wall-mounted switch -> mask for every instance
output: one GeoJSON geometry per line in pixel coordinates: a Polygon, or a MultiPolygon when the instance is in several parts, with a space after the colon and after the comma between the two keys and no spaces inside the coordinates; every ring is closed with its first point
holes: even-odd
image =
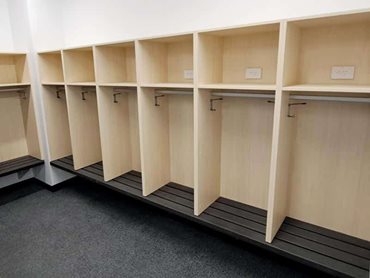
{"type": "Polygon", "coordinates": [[[261,79],[262,77],[262,68],[257,67],[255,68],[247,68],[245,72],[245,79],[261,79]]]}
{"type": "Polygon", "coordinates": [[[355,67],[353,66],[333,66],[331,70],[331,79],[336,80],[350,80],[354,79],[354,75],[355,67]]]}
{"type": "Polygon", "coordinates": [[[184,79],[191,79],[192,81],[193,77],[193,70],[184,70],[184,79]]]}

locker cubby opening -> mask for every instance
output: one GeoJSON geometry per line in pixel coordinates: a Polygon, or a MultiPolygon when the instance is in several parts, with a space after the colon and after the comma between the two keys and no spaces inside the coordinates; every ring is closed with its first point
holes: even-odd
{"type": "Polygon", "coordinates": [[[179,91],[172,89],[167,89],[159,90],[151,88],[142,88],[139,92],[139,103],[141,127],[142,131],[141,138],[143,177],[143,192],[145,197],[160,188],[172,182],[187,187],[193,188],[194,182],[194,149],[193,90],[179,91]]]}
{"type": "Polygon", "coordinates": [[[41,150],[39,144],[39,138],[36,121],[32,94],[30,86],[16,88],[13,87],[1,88],[0,93],[0,162],[2,162],[26,156],[31,156],[42,160],[41,150]]]}
{"type": "Polygon", "coordinates": [[[27,54],[0,54],[0,87],[14,86],[25,85],[29,85],[30,81],[27,62],[27,54]]]}
{"type": "Polygon", "coordinates": [[[100,85],[104,85],[119,86],[120,84],[123,86],[136,86],[136,72],[135,49],[134,42],[129,42],[127,43],[117,44],[111,45],[97,46],[95,49],[95,55],[97,67],[97,80],[100,85]]]}
{"type": "Polygon", "coordinates": [[[98,89],[98,102],[100,129],[100,134],[102,146],[102,155],[104,174],[104,180],[107,181],[131,171],[141,172],[139,130],[138,111],[137,92],[136,88],[112,87],[100,87],[98,89]]]}
{"type": "Polygon", "coordinates": [[[82,168],[102,161],[101,146],[97,103],[96,88],[95,86],[80,87],[81,86],[66,86],[67,101],[68,115],[70,131],[74,168],[77,170],[82,168]]]}
{"type": "Polygon", "coordinates": [[[43,99],[45,104],[46,124],[46,129],[48,138],[49,148],[50,153],[49,153],[51,161],[72,155],[71,139],[70,134],[70,130],[68,118],[67,100],[65,90],[65,86],[43,85],[42,87],[43,99]]]}
{"type": "Polygon", "coordinates": [[[193,35],[184,35],[182,36],[164,38],[139,41],[139,61],[141,64],[141,80],[142,86],[151,87],[187,87],[191,88],[193,84],[193,35]]]}
{"type": "Polygon", "coordinates": [[[201,88],[223,88],[275,90],[279,37],[279,24],[270,24],[266,25],[254,26],[240,28],[199,33],[199,82],[201,88]]]}
{"type": "Polygon", "coordinates": [[[61,51],[53,51],[55,52],[51,52],[39,53],[40,73],[41,83],[45,85],[49,84],[50,85],[63,85],[64,83],[64,78],[62,60],[61,51]]]}
{"type": "Polygon", "coordinates": [[[370,13],[353,14],[288,22],[287,29],[286,48],[285,55],[284,86],[294,86],[295,90],[300,89],[324,91],[336,86],[339,88],[348,86],[351,90],[346,92],[355,92],[357,87],[366,87],[368,92],[370,92],[370,55],[368,50],[370,46],[370,13]],[[353,79],[350,73],[344,80],[343,76],[335,74],[333,67],[354,67],[354,72],[353,79]]]}
{"type": "Polygon", "coordinates": [[[93,56],[93,51],[92,47],[87,47],[85,48],[73,49],[67,50],[63,50],[63,57],[65,69],[65,77],[67,84],[83,85],[86,86],[90,85],[94,85],[95,81],[94,61],[93,56]]]}
{"type": "Polygon", "coordinates": [[[370,172],[370,99],[357,94],[350,95],[342,94],[331,96],[320,94],[310,95],[306,93],[294,93],[284,92],[283,110],[287,111],[292,117],[282,116],[281,120],[283,128],[279,131],[281,135],[280,142],[286,142],[279,146],[280,157],[284,157],[279,163],[277,176],[284,177],[278,182],[286,184],[286,188],[281,184],[275,187],[279,189],[275,194],[281,202],[286,204],[285,210],[279,213],[301,221],[322,227],[357,238],[370,241],[370,172]],[[289,112],[288,103],[303,102],[307,105],[292,105],[289,112]]]}
{"type": "Polygon", "coordinates": [[[237,92],[213,90],[199,90],[198,121],[198,152],[197,156],[198,164],[198,171],[195,210],[195,214],[199,215],[220,197],[265,211],[266,215],[268,195],[273,126],[274,108],[273,100],[275,95],[273,90],[265,94],[249,93],[247,91],[237,92]]]}

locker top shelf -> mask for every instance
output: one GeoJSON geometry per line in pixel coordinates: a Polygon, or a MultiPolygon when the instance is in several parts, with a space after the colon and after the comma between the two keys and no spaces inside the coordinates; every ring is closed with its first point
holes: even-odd
{"type": "Polygon", "coordinates": [[[258,33],[272,32],[276,32],[280,30],[279,29],[280,24],[278,23],[271,23],[267,24],[263,24],[247,26],[243,27],[229,28],[224,29],[207,31],[201,32],[198,34],[202,35],[204,34],[208,35],[221,36],[237,36],[248,35],[258,33]]]}
{"type": "Polygon", "coordinates": [[[354,85],[325,85],[305,84],[301,84],[299,85],[287,86],[283,87],[284,92],[285,91],[302,92],[330,92],[337,93],[335,92],[342,93],[358,93],[369,94],[370,92],[370,86],[354,85]]]}
{"type": "Polygon", "coordinates": [[[199,85],[200,90],[201,89],[223,89],[238,90],[242,90],[271,91],[275,91],[276,89],[276,85],[274,84],[236,84],[218,83],[214,83],[212,84],[203,84],[199,85]]]}
{"type": "Polygon", "coordinates": [[[143,83],[145,84],[141,84],[141,87],[156,88],[188,88],[190,89],[194,87],[195,86],[191,83],[143,83]]]}
{"type": "Polygon", "coordinates": [[[370,23],[370,11],[365,12],[355,13],[335,15],[331,15],[323,17],[322,16],[318,17],[311,18],[305,19],[289,20],[288,23],[293,24],[301,28],[320,27],[336,25],[343,25],[361,23],[370,23]]]}
{"type": "Polygon", "coordinates": [[[104,87],[137,87],[137,83],[135,82],[101,82],[103,83],[99,83],[98,85],[104,87]]]}

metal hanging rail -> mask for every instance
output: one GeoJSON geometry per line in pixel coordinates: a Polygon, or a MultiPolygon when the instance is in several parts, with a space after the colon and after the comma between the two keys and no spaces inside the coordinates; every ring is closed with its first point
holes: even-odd
{"type": "MultiPolygon", "coordinates": [[[[369,98],[357,97],[349,97],[327,96],[321,96],[299,95],[293,95],[289,97],[292,100],[297,100],[318,101],[328,101],[343,102],[364,103],[370,103],[370,96],[369,98]]],[[[274,99],[276,95],[268,94],[264,94],[254,93],[256,94],[248,93],[228,93],[214,92],[213,91],[212,96],[227,97],[236,97],[253,98],[270,99],[274,99]]]]}
{"type": "Polygon", "coordinates": [[[236,97],[253,98],[271,99],[273,99],[275,98],[275,95],[271,94],[261,94],[243,93],[223,93],[215,92],[211,94],[213,95],[211,96],[228,97],[236,97]]]}
{"type": "Polygon", "coordinates": [[[347,97],[327,96],[315,96],[297,95],[293,95],[295,96],[290,96],[290,99],[298,100],[302,100],[321,101],[329,101],[344,102],[363,103],[370,103],[370,98],[351,97],[347,97]]]}
{"type": "Polygon", "coordinates": [[[8,88],[0,89],[0,92],[19,92],[24,91],[27,89],[25,88],[21,87],[23,88],[8,88]]]}
{"type": "Polygon", "coordinates": [[[158,89],[160,90],[155,90],[155,94],[156,93],[163,95],[193,95],[193,91],[185,90],[172,90],[158,89]]]}
{"type": "Polygon", "coordinates": [[[138,90],[135,88],[127,88],[117,87],[113,87],[113,92],[122,93],[128,93],[135,92],[138,90]]]}
{"type": "Polygon", "coordinates": [[[159,101],[158,103],[159,98],[165,97],[167,95],[188,95],[193,96],[193,91],[187,90],[171,90],[161,89],[157,89],[153,92],[155,92],[154,97],[154,105],[156,106],[160,106],[159,101]]]}

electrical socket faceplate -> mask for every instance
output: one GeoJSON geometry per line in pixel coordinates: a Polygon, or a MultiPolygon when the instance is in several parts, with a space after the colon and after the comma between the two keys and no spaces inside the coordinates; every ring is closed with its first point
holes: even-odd
{"type": "Polygon", "coordinates": [[[354,79],[354,75],[355,67],[353,66],[332,66],[331,71],[331,79],[336,80],[352,80],[354,79]]]}
{"type": "Polygon", "coordinates": [[[184,70],[184,79],[191,79],[192,81],[193,77],[193,70],[184,70]]]}
{"type": "Polygon", "coordinates": [[[262,68],[258,67],[254,67],[256,68],[247,68],[245,72],[245,79],[261,79],[262,77],[262,68]]]}

